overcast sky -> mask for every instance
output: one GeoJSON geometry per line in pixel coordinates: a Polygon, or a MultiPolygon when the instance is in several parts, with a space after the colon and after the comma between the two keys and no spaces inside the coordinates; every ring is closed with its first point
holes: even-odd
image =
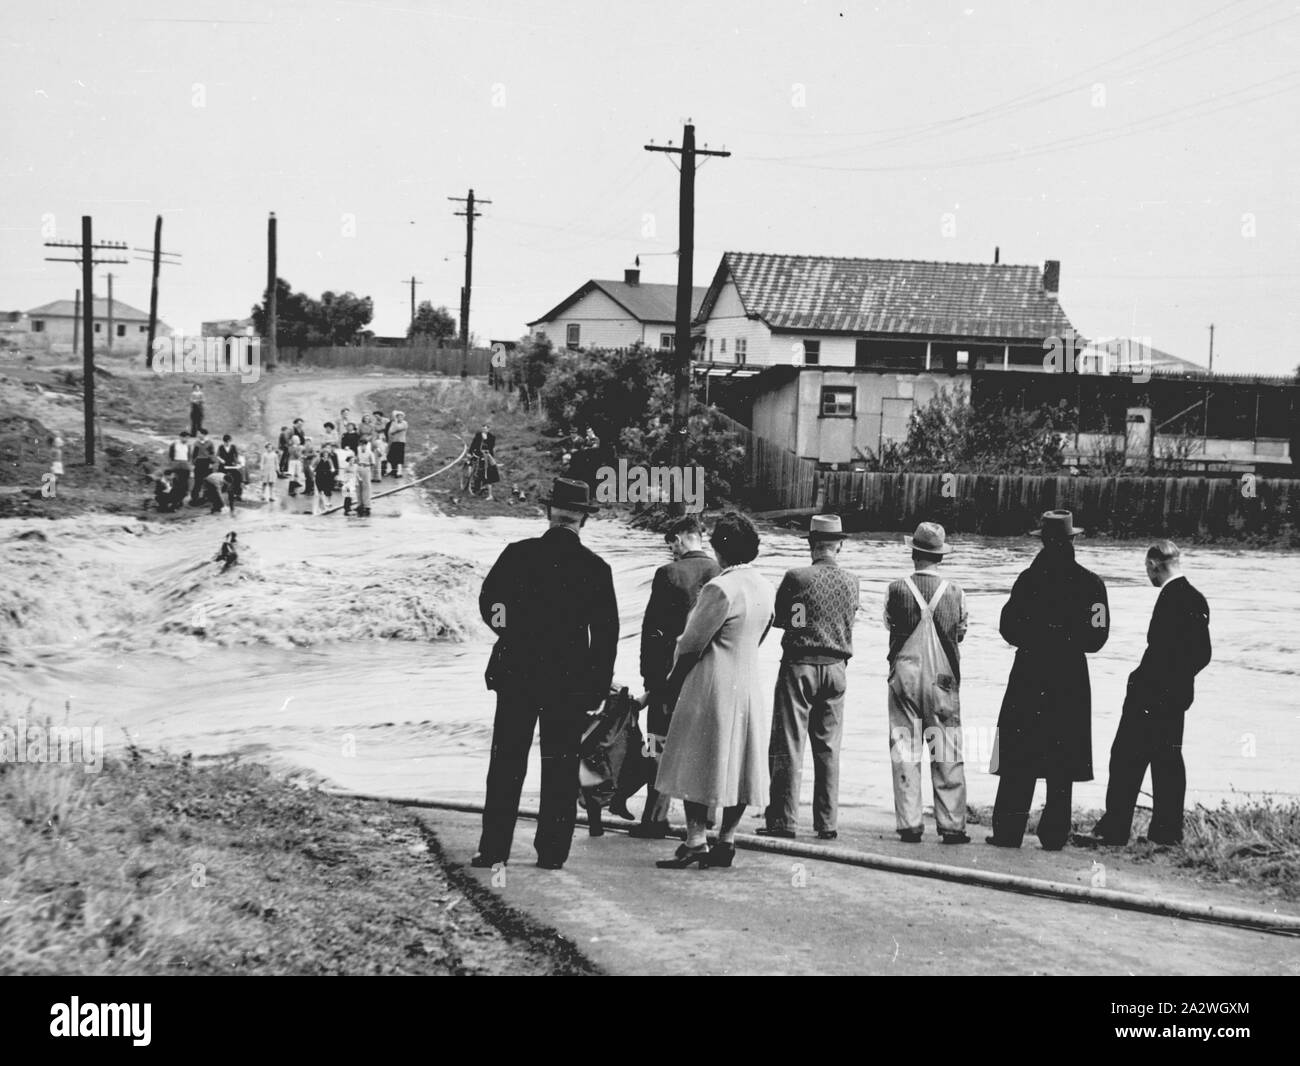
{"type": "MultiPolygon", "coordinates": [[[[298,290],[349,290],[374,298],[376,333],[405,332],[411,274],[423,281],[416,294],[456,311],[464,266],[464,225],[448,195],[490,198],[475,231],[473,331],[485,338],[511,338],[588,278],[618,278],[639,252],[645,281],[675,281],[677,174],[668,156],[643,151],[648,140],[680,142],[682,121],[693,118],[700,143],[733,151],[700,167],[697,189],[696,284],[707,284],[724,250],[965,261],[1061,262],[1061,304],[1083,334],[1149,336],[1156,347],[1204,363],[1210,322],[1216,323],[1216,369],[1280,373],[1296,367],[1300,276],[1300,1],[1276,0],[901,3],[445,2],[119,0],[115,4],[4,0],[0,309],[25,309],[72,294],[81,281],[74,265],[44,263],[42,225],[52,220],[59,238],[79,238],[82,213],[94,215],[96,237],[149,245],[155,213],[164,215],[164,248],[183,253],[183,267],[163,269],[159,312],[172,326],[195,330],[202,319],[245,316],[264,290],[266,213],[279,216],[279,272],[298,290]]],[[[147,309],[150,266],[133,260],[114,281],[118,298],[147,309]]]]}

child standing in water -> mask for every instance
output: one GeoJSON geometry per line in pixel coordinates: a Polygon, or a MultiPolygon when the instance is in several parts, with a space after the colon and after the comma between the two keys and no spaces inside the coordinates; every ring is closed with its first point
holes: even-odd
{"type": "Polygon", "coordinates": [[[263,502],[273,502],[275,497],[274,490],[278,474],[279,453],[271,442],[267,441],[261,454],[260,477],[262,488],[262,494],[261,498],[263,502]]]}

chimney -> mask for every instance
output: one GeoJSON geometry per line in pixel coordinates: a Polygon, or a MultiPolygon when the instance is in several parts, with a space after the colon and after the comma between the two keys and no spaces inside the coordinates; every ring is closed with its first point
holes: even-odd
{"type": "Polygon", "coordinates": [[[1043,273],[1043,289],[1047,294],[1055,295],[1059,292],[1060,260],[1048,260],[1044,262],[1043,273]]]}
{"type": "Polygon", "coordinates": [[[1000,246],[995,246],[994,264],[997,265],[1000,261],[1000,246]]]}
{"type": "Polygon", "coordinates": [[[640,272],[639,268],[629,268],[624,270],[624,276],[625,284],[631,286],[635,286],[639,285],[640,272]]]}

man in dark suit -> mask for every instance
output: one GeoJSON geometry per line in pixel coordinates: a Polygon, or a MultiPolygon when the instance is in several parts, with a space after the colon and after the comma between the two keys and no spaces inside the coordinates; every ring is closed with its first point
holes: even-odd
{"type": "Polygon", "coordinates": [[[1073,841],[1084,846],[1109,845],[1118,846],[1128,843],[1137,796],[1149,765],[1151,771],[1153,812],[1147,838],[1152,844],[1175,845],[1182,841],[1186,773],[1181,751],[1185,716],[1194,699],[1194,678],[1211,660],[1208,603],[1181,573],[1179,548],[1171,541],[1162,538],[1151,545],[1146,556],[1146,573],[1152,584],[1161,589],[1149,624],[1147,648],[1137,668],[1130,674],[1121,719],[1112,748],[1105,812],[1090,835],[1076,835],[1073,841]]]}
{"type": "Polygon", "coordinates": [[[985,842],[997,846],[1018,848],[1022,842],[1037,779],[1046,778],[1046,803],[1036,832],[1044,850],[1060,850],[1070,838],[1073,782],[1092,780],[1090,679],[1086,655],[1099,651],[1109,637],[1108,597],[1102,579],[1076,562],[1072,539],[1082,531],[1073,526],[1071,511],[1046,511],[1041,520],[1042,549],[1016,581],[1000,618],[1000,634],[1017,649],[999,717],[991,771],[1000,776],[992,817],[992,833],[985,842]]]}
{"type": "Polygon", "coordinates": [[[498,636],[486,673],[487,686],[498,693],[480,845],[470,864],[482,868],[508,861],[532,736],[540,720],[542,768],[540,815],[534,842],[540,867],[558,870],[568,858],[573,834],[579,746],[587,712],[599,709],[610,687],[618,642],[619,619],[610,566],[580,543],[579,532],[589,514],[599,509],[591,504],[587,485],[556,478],[550,498],[544,498],[550,527],[542,536],[509,544],[484,580],[479,600],[481,617],[498,636]]]}
{"type": "MultiPolygon", "coordinates": [[[[674,559],[656,570],[642,625],[640,648],[640,669],[647,696],[647,739],[655,758],[668,729],[667,684],[671,672],[677,639],[681,634],[703,586],[721,571],[715,560],[703,550],[703,525],[697,515],[686,515],[669,524],[664,540],[672,547],[674,559]]],[[[654,815],[658,794],[652,778],[648,783],[646,800],[640,823],[629,831],[630,836],[651,839],[663,839],[670,828],[666,819],[656,820],[654,815]]],[[[611,810],[626,817],[626,800],[634,793],[621,790],[611,810]]]]}

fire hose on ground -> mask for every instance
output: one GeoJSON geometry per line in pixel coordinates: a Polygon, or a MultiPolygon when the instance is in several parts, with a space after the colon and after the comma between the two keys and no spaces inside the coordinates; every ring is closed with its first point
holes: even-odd
{"type": "MultiPolygon", "coordinates": [[[[736,848],[842,864],[917,877],[925,877],[986,888],[1079,903],[1086,903],[1186,920],[1253,929],[1283,935],[1300,936],[1300,916],[1256,911],[1222,905],[1180,901],[1130,892],[1051,881],[991,871],[895,857],[853,849],[759,837],[741,833],[736,838],[736,848]]],[[[360,794],[339,790],[326,790],[327,794],[341,798],[392,803],[397,805],[476,814],[483,814],[482,804],[360,794]]],[[[520,808],[519,816],[536,820],[540,814],[535,808],[520,808]]],[[[626,830],[617,824],[605,823],[606,830],[626,830]]],[[[684,838],[684,829],[674,828],[673,835],[684,838]]]]}

